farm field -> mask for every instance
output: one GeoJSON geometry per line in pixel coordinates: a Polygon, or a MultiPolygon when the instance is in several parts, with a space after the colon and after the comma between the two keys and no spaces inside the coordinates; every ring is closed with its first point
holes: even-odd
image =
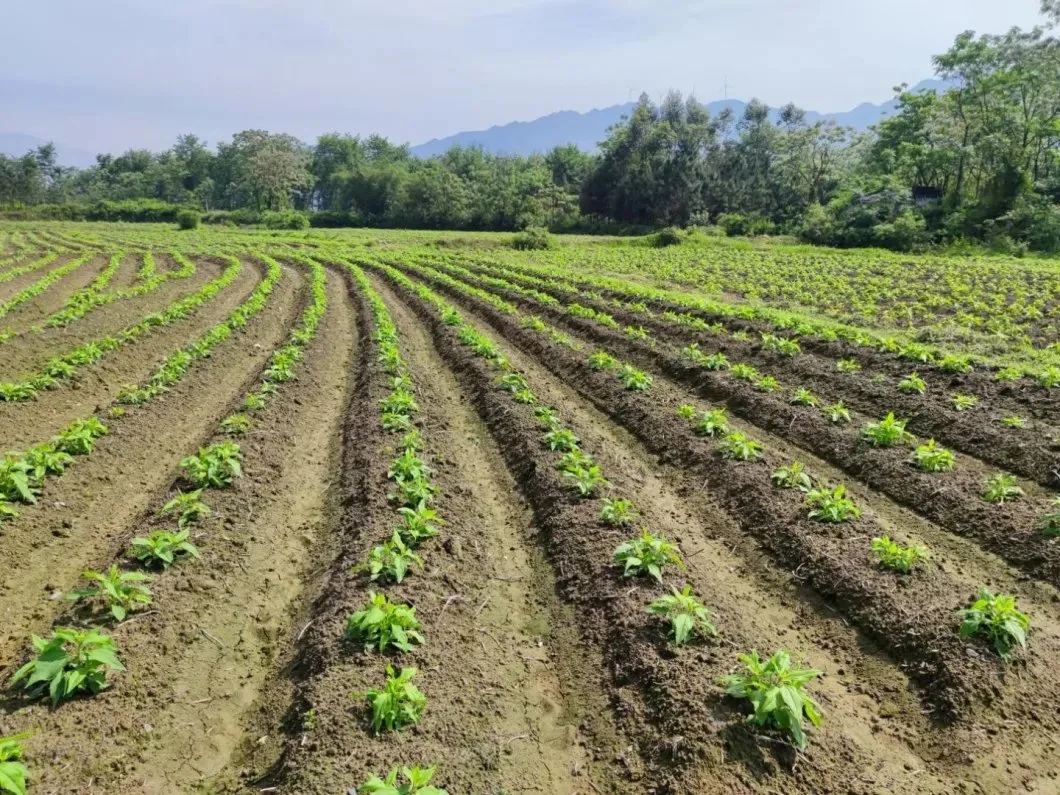
{"type": "Polygon", "coordinates": [[[1052,793],[1060,790],[1060,688],[1053,667],[1060,651],[1060,265],[1044,260],[912,256],[703,238],[660,249],[647,240],[569,237],[544,250],[515,250],[511,235],[335,230],[284,232],[114,224],[0,223],[0,618],[0,794],[49,793],[438,793],[457,795],[633,793],[1052,793]]]}

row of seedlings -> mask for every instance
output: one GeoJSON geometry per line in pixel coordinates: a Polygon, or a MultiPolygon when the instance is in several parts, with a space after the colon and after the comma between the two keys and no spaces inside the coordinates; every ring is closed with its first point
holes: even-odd
{"type": "MultiPolygon", "coordinates": [[[[1018,610],[1014,597],[1005,594],[995,595],[985,588],[981,588],[969,607],[958,612],[955,626],[961,637],[980,636],[991,643],[1003,661],[1007,662],[1016,648],[1025,646],[1030,618],[1018,610]]],[[[774,486],[796,488],[803,492],[807,519],[823,524],[840,524],[860,517],[861,511],[846,494],[845,485],[827,486],[815,483],[797,461],[790,466],[778,468],[771,476],[774,486]]],[[[762,461],[764,449],[761,443],[729,427],[725,409],[719,408],[697,413],[695,407],[684,405],[678,408],[678,414],[691,423],[696,436],[717,438],[717,453],[721,459],[736,463],[762,461]]],[[[924,560],[925,551],[915,546],[904,546],[885,536],[877,536],[870,543],[872,553],[884,567],[908,575],[924,560]]],[[[523,328],[550,337],[547,326],[539,318],[522,316],[512,305],[491,294],[437,273],[439,282],[457,292],[475,300],[483,300],[496,310],[520,322],[523,328]]],[[[652,385],[651,376],[639,377],[635,367],[623,363],[606,351],[599,350],[586,358],[585,365],[591,371],[613,373],[627,391],[635,393],[650,391],[652,385]]],[[[408,282],[408,278],[398,272],[396,277],[408,282]]],[[[416,286],[409,289],[428,291],[425,287],[416,286]]]]}
{"type": "Polygon", "coordinates": [[[187,318],[208,301],[233,282],[242,270],[242,264],[238,259],[230,258],[223,272],[190,296],[176,300],[169,306],[161,311],[148,314],[144,319],[114,335],[108,335],[83,343],[66,353],[50,358],[39,371],[14,381],[0,383],[0,401],[18,402],[34,399],[39,392],[58,388],[75,377],[80,368],[94,364],[123,345],[135,343],[156,330],[187,318]]]}
{"type": "MultiPolygon", "coordinates": [[[[360,568],[367,572],[370,581],[381,586],[401,583],[414,566],[424,566],[419,551],[426,540],[437,537],[443,520],[432,506],[439,491],[431,480],[431,470],[420,455],[425,445],[413,419],[419,410],[412,383],[398,345],[399,335],[390,313],[362,269],[351,262],[344,263],[369,304],[373,325],[372,340],[378,348],[378,362],[390,379],[390,392],[380,402],[378,420],[385,432],[399,438],[395,447],[397,454],[388,468],[387,479],[394,485],[387,497],[400,519],[389,540],[372,548],[360,568]]],[[[344,638],[378,654],[411,652],[425,640],[413,606],[392,600],[384,593],[370,592],[363,608],[348,616],[344,638]]],[[[394,667],[387,663],[382,686],[357,695],[367,701],[373,733],[395,732],[419,723],[427,705],[427,698],[413,682],[419,671],[413,666],[394,667]]],[[[364,793],[408,792],[420,795],[447,795],[446,791],[430,785],[435,766],[395,767],[382,777],[374,774],[353,792],[364,793]]]]}
{"type": "MultiPolygon", "coordinates": [[[[117,402],[136,406],[149,402],[177,383],[195,362],[209,356],[214,347],[231,336],[233,331],[245,327],[248,320],[263,309],[274,286],[282,274],[280,264],[264,256],[267,266],[267,275],[246,300],[225,320],[215,325],[196,340],[168,357],[144,386],[131,385],[123,388],[117,402]]],[[[35,504],[49,477],[60,477],[71,460],[63,455],[54,442],[38,445],[25,452],[8,452],[0,463],[0,521],[17,519],[19,515],[15,503],[35,504]]],[[[100,418],[89,417],[75,421],[69,430],[79,430],[84,427],[103,427],[100,418]]],[[[108,419],[119,419],[126,411],[121,405],[116,405],[105,411],[108,419]]]]}
{"type": "MultiPolygon", "coordinates": [[[[70,592],[70,598],[101,607],[90,615],[97,626],[56,628],[49,639],[32,638],[38,656],[17,671],[10,684],[22,686],[31,696],[43,695],[46,690],[54,706],[80,693],[95,694],[108,686],[107,673],[124,670],[115,642],[101,628],[106,623],[121,623],[130,614],[152,604],[152,593],[148,585],[152,577],[176,564],[202,555],[190,536],[189,526],[212,513],[204,491],[230,488],[242,474],[243,453],[236,441],[226,440],[207,445],[180,461],[182,475],[173,495],[158,510],[160,518],[174,522],[174,529],[156,528],[130,542],[126,557],[138,562],[139,569],[124,568],[115,563],[105,572],[85,571],[87,586],[70,592]]],[[[309,262],[312,273],[310,302],[285,345],[274,352],[262,374],[259,386],[245,397],[244,409],[263,411],[268,398],[276,393],[281,385],[296,379],[295,366],[312,340],[327,309],[326,274],[320,264],[309,262]]],[[[92,417],[85,424],[56,437],[54,444],[64,452],[91,453],[94,438],[107,430],[92,417]]],[[[5,761],[15,762],[9,777],[21,787],[9,790],[17,795],[25,795],[27,772],[22,757],[21,743],[29,734],[0,739],[0,774],[5,761]]],[[[247,414],[233,414],[221,421],[218,433],[232,436],[244,433],[251,427],[247,414]]],[[[0,792],[5,792],[5,779],[0,775],[0,792]]]]}
{"type": "MultiPolygon", "coordinates": [[[[926,474],[946,473],[955,469],[956,456],[933,439],[920,443],[906,429],[908,420],[896,418],[892,412],[881,420],[867,422],[855,438],[874,450],[909,444],[913,449],[908,460],[917,470],[926,474]]],[[[762,375],[756,368],[744,363],[733,363],[722,353],[706,354],[693,342],[680,350],[681,359],[716,376],[725,373],[735,381],[749,384],[756,391],[770,396],[782,389],[775,377],[762,375]]],[[[1002,505],[1026,496],[1015,475],[1004,472],[996,472],[982,479],[978,486],[977,494],[986,504],[1002,505]]],[[[808,407],[821,411],[831,425],[840,426],[851,422],[851,414],[842,401],[826,406],[807,388],[792,390],[790,405],[808,407]]],[[[1060,498],[1053,498],[1047,506],[1043,505],[1026,521],[1034,524],[1048,538],[1060,533],[1060,498]]],[[[498,297],[434,269],[423,266],[408,266],[420,269],[458,290],[463,285],[476,297],[489,302],[505,311],[504,306],[514,309],[507,301],[498,307],[498,297]]],[[[614,330],[619,324],[608,314],[577,304],[571,304],[565,308],[566,313],[614,330]]],[[[645,343],[653,352],[659,350],[656,342],[643,328],[625,327],[625,336],[637,343],[645,343]]],[[[799,351],[797,342],[774,337],[764,341],[782,355],[794,355],[799,351]]],[[[632,365],[624,365],[618,374],[635,380],[641,377],[632,365]]],[[[539,300],[540,293],[517,287],[514,291],[530,300],[539,300]]],[[[1013,531],[1020,531],[1022,519],[1013,515],[1013,531]]],[[[546,325],[536,317],[525,321],[532,327],[546,325]]],[[[494,280],[496,286],[510,288],[503,280],[494,280]]],[[[936,520],[950,525],[942,516],[932,516],[936,520]]],[[[886,489],[887,485],[880,482],[879,487],[886,489]]],[[[930,500],[920,507],[931,505],[930,500]]]]}
{"type": "MultiPolygon", "coordinates": [[[[609,492],[611,485],[595,460],[583,450],[576,434],[563,423],[554,407],[540,405],[524,374],[518,373],[497,346],[461,316],[458,310],[424,285],[413,282],[401,272],[381,263],[377,265],[390,279],[435,308],[445,325],[455,328],[458,341],[497,373],[496,384],[510,394],[512,400],[531,409],[542,431],[541,444],[556,455],[555,466],[570,489],[582,500],[598,499],[600,505],[599,522],[612,527],[625,528],[641,524],[634,502],[609,492]]],[[[820,671],[796,668],[790,653],[781,648],[763,660],[755,650],[737,656],[742,667],[718,681],[729,696],[750,701],[754,711],[749,719],[758,725],[780,731],[800,750],[806,747],[806,721],[818,727],[822,719],[818,705],[803,689],[820,671]]],[[[612,559],[624,577],[650,577],[662,584],[668,567],[684,568],[679,548],[663,535],[642,526],[640,532],[614,549],[612,559]]],[[[669,639],[677,646],[718,635],[709,609],[697,599],[689,584],[681,588],[671,585],[671,593],[647,604],[645,610],[669,622],[669,639]]],[[[635,392],[650,389],[649,385],[625,386],[635,392]]]]}

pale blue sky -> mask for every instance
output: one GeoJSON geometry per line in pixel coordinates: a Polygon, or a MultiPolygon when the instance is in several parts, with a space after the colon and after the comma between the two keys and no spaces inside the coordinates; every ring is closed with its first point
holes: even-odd
{"type": "Polygon", "coordinates": [[[720,98],[727,77],[732,97],[758,97],[775,106],[791,100],[810,110],[843,111],[862,101],[884,102],[898,82],[915,83],[931,74],[930,55],[945,49],[960,31],[1001,32],[1014,25],[1030,28],[1037,20],[1038,0],[507,0],[297,0],[182,0],[178,4],[145,0],[13,0],[4,11],[5,45],[0,51],[0,132],[22,132],[92,150],[116,151],[133,146],[166,148],[179,132],[195,132],[213,142],[251,126],[290,133],[311,141],[320,132],[380,133],[411,143],[565,109],[585,110],[620,103],[644,90],[659,96],[670,87],[694,92],[704,101],[720,98]]]}

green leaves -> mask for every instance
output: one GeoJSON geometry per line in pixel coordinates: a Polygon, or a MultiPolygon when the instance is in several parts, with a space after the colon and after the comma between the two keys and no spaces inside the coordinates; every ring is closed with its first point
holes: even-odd
{"type": "Polygon", "coordinates": [[[174,514],[178,517],[177,522],[179,528],[184,528],[189,524],[209,515],[211,511],[208,505],[200,499],[204,488],[200,488],[186,493],[178,490],[177,495],[165,503],[158,513],[163,516],[174,514]]]}
{"type": "Polygon", "coordinates": [[[107,605],[115,621],[123,621],[128,613],[152,602],[151,591],[142,583],[150,581],[150,577],[140,572],[121,572],[116,564],[112,565],[106,573],[90,571],[83,572],[82,577],[96,584],[88,587],[70,592],[68,598],[75,600],[88,599],[102,599],[107,605]]]}
{"type": "Polygon", "coordinates": [[[745,670],[723,677],[719,682],[729,696],[750,700],[754,713],[747,719],[757,725],[774,727],[788,734],[797,748],[805,749],[807,741],[803,724],[805,718],[815,727],[821,724],[820,710],[815,701],[802,691],[806,683],[822,674],[819,670],[794,668],[788,651],[779,650],[763,663],[756,650],[749,652],[738,657],[745,670]]]}
{"type": "Polygon", "coordinates": [[[915,567],[928,559],[927,553],[924,547],[918,546],[904,546],[894,541],[889,536],[885,535],[878,538],[874,538],[871,543],[871,548],[881,565],[904,574],[910,574],[915,567]]]}
{"type": "Polygon", "coordinates": [[[710,619],[710,612],[693,596],[691,585],[686,585],[682,590],[672,589],[671,595],[664,596],[648,605],[649,613],[668,619],[671,625],[670,635],[675,645],[680,646],[686,644],[693,635],[700,637],[717,636],[717,631],[710,619]]]}
{"type": "Polygon", "coordinates": [[[628,391],[648,391],[651,387],[653,383],[653,377],[629,364],[623,364],[618,373],[618,377],[628,391]]]}
{"type": "Polygon", "coordinates": [[[415,615],[415,607],[392,602],[383,594],[370,592],[367,605],[361,610],[347,617],[345,640],[363,644],[366,652],[375,649],[382,654],[392,647],[404,653],[411,652],[416,645],[425,642],[420,632],[421,626],[415,615]]]}
{"type": "Polygon", "coordinates": [[[188,541],[189,533],[186,529],[175,533],[157,529],[151,531],[147,537],[137,537],[132,540],[130,546],[130,555],[148,566],[167,569],[179,559],[185,557],[200,557],[199,550],[188,541]]]}
{"type": "Polygon", "coordinates": [[[1017,478],[1013,475],[998,473],[983,481],[981,495],[984,500],[990,503],[1000,504],[1017,499],[1025,494],[1024,490],[1017,485],[1017,478]]]}
{"type": "Polygon", "coordinates": [[[634,524],[639,516],[631,500],[605,498],[601,501],[603,505],[600,518],[607,525],[618,527],[634,524]]]}
{"type": "Polygon", "coordinates": [[[920,470],[931,472],[940,472],[953,470],[955,463],[955,456],[953,452],[937,445],[935,439],[931,439],[926,443],[919,446],[913,451],[912,460],[920,470]]]}
{"type": "Polygon", "coordinates": [[[234,442],[227,441],[213,444],[199,450],[198,454],[182,459],[181,465],[188,480],[199,487],[224,488],[231,486],[234,480],[242,476],[241,461],[242,457],[239,445],[234,442]]]}
{"type": "Polygon", "coordinates": [[[698,436],[713,437],[721,436],[730,432],[730,428],[727,416],[727,410],[724,408],[718,408],[703,412],[694,426],[694,431],[698,436]]]}
{"type": "Polygon", "coordinates": [[[811,509],[808,514],[809,518],[825,523],[839,523],[860,517],[861,512],[850,499],[845,496],[845,485],[838,485],[832,489],[824,488],[813,489],[807,494],[805,499],[806,503],[811,509]]]}
{"type": "Polygon", "coordinates": [[[93,452],[95,440],[108,433],[108,429],[95,416],[77,420],[52,440],[55,450],[72,455],[85,455],[93,452]]]}
{"type": "Polygon", "coordinates": [[[914,441],[914,437],[906,431],[907,419],[896,419],[894,413],[888,413],[885,418],[877,422],[868,423],[862,430],[861,437],[873,447],[885,448],[914,441]]]}
{"type": "Polygon", "coordinates": [[[373,774],[359,789],[360,795],[448,795],[447,791],[428,784],[436,771],[434,767],[421,768],[417,767],[393,768],[384,780],[373,774]],[[404,779],[404,783],[399,783],[399,775],[404,779]]]}
{"type": "Polygon", "coordinates": [[[756,460],[761,458],[763,449],[761,444],[740,432],[731,432],[723,438],[718,447],[722,457],[729,460],[744,461],[756,460]]]}
{"type": "Polygon", "coordinates": [[[771,479],[776,487],[786,489],[796,489],[808,493],[813,487],[813,481],[811,477],[805,470],[805,465],[795,460],[790,465],[779,468],[772,473],[771,479]]]}
{"type": "Polygon", "coordinates": [[[124,667],[118,658],[116,646],[111,638],[95,629],[84,630],[60,627],[47,640],[34,635],[33,643],[38,655],[17,671],[11,681],[13,685],[19,684],[33,695],[41,695],[47,691],[54,706],[80,692],[98,693],[107,686],[106,677],[108,671],[123,671],[124,667]]]}
{"type": "Polygon", "coordinates": [[[1018,611],[1014,596],[1000,594],[995,596],[989,590],[984,588],[979,593],[976,599],[969,608],[959,611],[957,616],[961,619],[960,632],[961,637],[968,637],[979,634],[990,640],[1003,660],[1008,661],[1015,646],[1025,647],[1030,621],[1028,616],[1018,611]]]}
{"type": "Polygon", "coordinates": [[[369,554],[367,565],[370,580],[398,583],[402,582],[413,564],[423,566],[423,561],[404,541],[398,531],[394,531],[390,540],[381,545],[374,547],[369,554]]]}
{"type": "Polygon", "coordinates": [[[384,731],[398,731],[406,726],[418,723],[426,707],[427,699],[411,681],[418,673],[417,668],[401,668],[398,674],[392,666],[387,666],[385,683],[383,689],[370,689],[360,696],[367,699],[372,713],[371,725],[376,735],[384,731]]]}
{"type": "Polygon", "coordinates": [[[901,392],[923,395],[926,390],[926,382],[914,371],[900,382],[898,388],[901,392]]]}
{"type": "Polygon", "coordinates": [[[654,535],[645,527],[639,537],[625,542],[617,547],[614,553],[615,563],[623,567],[623,576],[628,577],[649,575],[661,583],[663,570],[668,564],[683,565],[678,548],[664,537],[654,535]]]}
{"type": "Polygon", "coordinates": [[[28,774],[27,768],[21,761],[23,757],[23,750],[21,746],[21,741],[26,739],[32,735],[28,732],[6,737],[0,737],[0,792],[9,795],[26,795],[28,774]]]}

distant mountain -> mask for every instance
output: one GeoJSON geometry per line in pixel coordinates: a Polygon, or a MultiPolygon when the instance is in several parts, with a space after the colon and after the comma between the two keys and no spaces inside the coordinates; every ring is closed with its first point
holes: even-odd
{"type": "MultiPolygon", "coordinates": [[[[479,131],[462,132],[411,147],[412,154],[422,157],[429,157],[443,153],[453,146],[480,146],[491,153],[528,155],[537,152],[544,152],[558,145],[574,144],[586,151],[595,151],[599,141],[606,137],[606,130],[632,111],[635,103],[629,102],[583,113],[572,111],[560,111],[531,121],[510,123],[479,131]]],[[[894,99],[881,104],[863,103],[848,111],[836,113],[820,113],[808,110],[805,117],[811,123],[823,118],[835,120],[838,124],[864,130],[895,111],[896,104],[894,99]]],[[[747,103],[739,100],[717,100],[705,105],[713,117],[728,108],[739,118],[743,113],[747,103]]],[[[944,82],[936,80],[926,80],[914,87],[915,91],[946,88],[944,82]]]]}
{"type": "MultiPolygon", "coordinates": [[[[27,134],[19,133],[6,133],[0,132],[0,154],[6,155],[10,157],[20,157],[48,142],[27,134]]],[[[75,166],[79,168],[85,168],[96,164],[95,154],[88,151],[56,143],[58,164],[65,166],[75,166]]]]}

